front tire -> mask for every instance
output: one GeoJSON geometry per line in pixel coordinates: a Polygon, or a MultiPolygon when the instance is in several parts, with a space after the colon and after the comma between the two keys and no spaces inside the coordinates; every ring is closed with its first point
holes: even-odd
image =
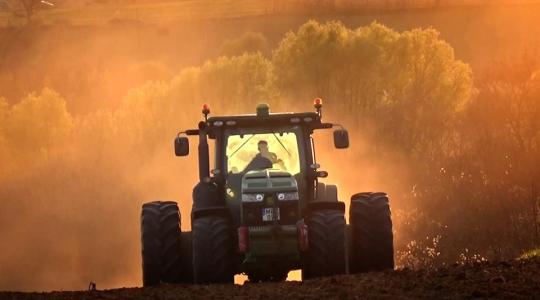
{"type": "Polygon", "coordinates": [[[310,213],[307,219],[309,248],[305,256],[302,277],[306,279],[325,276],[330,276],[340,274],[344,274],[346,270],[345,265],[345,221],[343,212],[339,210],[320,210],[310,213]]]}
{"type": "Polygon", "coordinates": [[[232,283],[234,278],[233,273],[233,252],[232,231],[229,219],[224,217],[216,216],[206,216],[194,219],[192,226],[193,258],[193,269],[195,283],[199,284],[220,283],[232,283]]]}
{"type": "Polygon", "coordinates": [[[142,255],[143,287],[156,285],[162,282],[169,283],[179,283],[181,280],[180,276],[182,271],[181,265],[180,252],[181,243],[180,240],[180,214],[176,202],[168,201],[164,202],[158,201],[143,204],[141,216],[141,233],[142,255]]]}
{"type": "Polygon", "coordinates": [[[394,268],[394,257],[393,238],[391,214],[388,197],[385,193],[359,193],[351,197],[350,218],[352,244],[350,250],[351,257],[350,262],[350,269],[351,273],[357,273],[373,271],[380,271],[394,268]]]}

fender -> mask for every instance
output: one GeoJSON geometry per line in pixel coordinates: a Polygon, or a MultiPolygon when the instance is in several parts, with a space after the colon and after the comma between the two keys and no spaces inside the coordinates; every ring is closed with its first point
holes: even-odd
{"type": "Polygon", "coordinates": [[[218,188],[216,184],[212,182],[199,182],[194,188],[192,193],[193,203],[193,210],[196,210],[204,208],[211,207],[226,206],[223,198],[219,196],[218,188]]]}
{"type": "Polygon", "coordinates": [[[231,217],[229,208],[225,206],[220,206],[216,207],[209,207],[196,209],[192,210],[191,216],[192,220],[194,220],[202,217],[211,216],[219,216],[227,218],[231,217]]]}
{"type": "Polygon", "coordinates": [[[216,184],[211,182],[200,182],[193,188],[193,195],[192,220],[204,216],[221,216],[230,217],[230,211],[222,197],[219,196],[218,188],[216,184]]]}
{"type": "Polygon", "coordinates": [[[307,206],[308,212],[316,211],[321,210],[338,210],[342,212],[345,212],[345,204],[344,202],[340,202],[320,201],[312,201],[314,202],[309,202],[307,206]]]}

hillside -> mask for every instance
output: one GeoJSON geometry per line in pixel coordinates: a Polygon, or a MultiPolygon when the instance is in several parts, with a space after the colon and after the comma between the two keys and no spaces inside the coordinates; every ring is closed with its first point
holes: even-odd
{"type": "MultiPolygon", "coordinates": [[[[192,20],[233,18],[269,15],[277,16],[282,15],[303,15],[311,13],[323,14],[342,13],[368,13],[390,11],[398,11],[424,9],[442,9],[456,7],[464,8],[501,5],[520,5],[540,2],[536,0],[415,0],[411,1],[395,0],[380,1],[374,0],[355,1],[339,0],[328,1],[304,0],[274,0],[270,1],[250,0],[229,1],[225,0],[167,0],[153,1],[141,0],[107,1],[72,1],[58,0],[46,2],[55,6],[38,5],[34,18],[41,24],[50,25],[54,24],[85,25],[102,25],[112,21],[161,22],[170,22],[192,20]]],[[[6,4],[11,2],[0,1],[0,25],[17,24],[25,24],[24,11],[16,5],[17,1],[13,1],[12,7],[6,4]]]]}

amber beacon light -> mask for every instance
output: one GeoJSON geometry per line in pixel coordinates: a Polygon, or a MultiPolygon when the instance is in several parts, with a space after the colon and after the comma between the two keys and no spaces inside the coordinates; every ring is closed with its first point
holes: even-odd
{"type": "Polygon", "coordinates": [[[314,106],[314,107],[316,110],[320,118],[321,117],[322,117],[321,111],[322,105],[322,99],[320,98],[316,98],[313,100],[314,106]]]}

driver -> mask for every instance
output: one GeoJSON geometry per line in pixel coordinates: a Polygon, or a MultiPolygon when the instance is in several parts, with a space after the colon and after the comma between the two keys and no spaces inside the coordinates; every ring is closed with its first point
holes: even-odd
{"type": "Polygon", "coordinates": [[[245,172],[252,170],[263,169],[268,169],[273,167],[273,164],[279,163],[283,163],[283,161],[277,157],[275,153],[269,151],[268,144],[266,140],[260,140],[258,143],[258,150],[259,152],[245,168],[245,172]]]}
{"type": "Polygon", "coordinates": [[[259,155],[266,158],[272,162],[272,164],[280,163],[283,161],[280,159],[278,159],[276,154],[272,152],[269,151],[267,141],[263,140],[258,141],[258,145],[259,155]]]}

